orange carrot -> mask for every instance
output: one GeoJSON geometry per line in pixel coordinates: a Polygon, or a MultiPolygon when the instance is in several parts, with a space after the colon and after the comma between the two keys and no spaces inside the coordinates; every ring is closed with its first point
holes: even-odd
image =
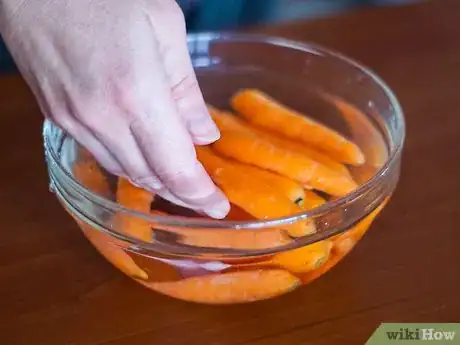
{"type": "Polygon", "coordinates": [[[237,265],[237,268],[243,268],[269,266],[278,266],[296,274],[309,272],[316,269],[325,264],[329,257],[332,247],[332,242],[328,240],[324,240],[303,247],[288,251],[282,252],[269,259],[264,261],[237,265]]]}
{"type": "MultiPolygon", "coordinates": [[[[123,178],[119,178],[117,192],[117,202],[121,205],[129,209],[149,214],[154,195],[147,191],[133,185],[127,180],[123,178]]],[[[117,218],[120,231],[136,238],[147,242],[151,242],[152,236],[152,232],[150,224],[146,220],[126,214],[120,213],[117,218]]]]}
{"type": "MultiPolygon", "coordinates": [[[[177,228],[161,225],[156,225],[155,229],[163,230],[180,236],[177,240],[177,242],[190,246],[212,248],[248,250],[266,249],[279,247],[288,244],[291,240],[287,233],[281,229],[267,229],[245,230],[239,230],[203,229],[194,228],[190,229],[177,228]]],[[[151,212],[154,215],[165,215],[165,213],[155,210],[151,212]]]]}
{"type": "Polygon", "coordinates": [[[300,206],[304,204],[303,203],[305,198],[305,192],[301,185],[297,182],[291,179],[281,175],[270,172],[270,171],[251,166],[245,164],[241,164],[235,163],[240,168],[246,171],[246,173],[252,175],[254,178],[259,179],[286,196],[293,202],[300,206]]]}
{"type": "Polygon", "coordinates": [[[325,264],[314,270],[309,272],[305,275],[302,275],[301,279],[302,283],[306,284],[309,283],[323,275],[335,266],[343,259],[346,254],[342,254],[336,253],[332,251],[329,258],[326,262],[325,264]]]}
{"type": "Polygon", "coordinates": [[[288,272],[280,269],[266,270],[241,271],[190,278],[175,282],[147,283],[143,284],[159,292],[172,297],[196,303],[217,304],[242,303],[271,298],[291,291],[297,287],[300,283],[299,279],[288,272]]]}
{"type": "Polygon", "coordinates": [[[331,158],[327,155],[313,148],[300,143],[295,142],[288,139],[277,136],[276,134],[270,133],[266,130],[256,129],[255,133],[268,140],[272,143],[281,148],[303,154],[308,157],[322,164],[335,171],[342,173],[347,177],[351,178],[350,173],[346,166],[338,162],[331,158]]]}
{"type": "Polygon", "coordinates": [[[301,154],[291,151],[284,150],[274,145],[268,141],[257,136],[246,133],[234,131],[222,132],[221,138],[212,145],[220,154],[238,161],[272,171],[314,188],[330,194],[339,196],[344,195],[354,190],[357,186],[355,182],[342,174],[332,170],[325,166],[301,154]]]}
{"type": "Polygon", "coordinates": [[[306,210],[310,210],[320,206],[327,202],[326,201],[326,200],[318,195],[314,192],[313,191],[305,190],[304,193],[305,193],[305,197],[303,205],[303,209],[306,210]]]}
{"type": "Polygon", "coordinates": [[[110,236],[96,229],[92,229],[88,224],[79,223],[80,227],[87,238],[100,253],[112,264],[128,276],[139,279],[148,280],[148,274],[138,266],[130,256],[120,248],[117,244],[113,242],[110,236]]]}
{"type": "MultiPolygon", "coordinates": [[[[66,208],[70,215],[74,218],[86,237],[93,245],[107,260],[124,273],[134,278],[143,279],[148,279],[147,273],[139,267],[129,255],[121,249],[116,240],[109,235],[104,233],[97,229],[93,228],[75,215],[70,210],[66,208]]],[[[79,155],[80,160],[74,164],[73,169],[74,177],[88,189],[102,196],[107,197],[110,195],[110,190],[109,183],[95,160],[89,155],[85,153],[84,155],[79,155]]]]}
{"type": "Polygon", "coordinates": [[[375,219],[385,206],[389,199],[388,197],[371,213],[352,228],[345,232],[341,234],[335,236],[331,239],[333,243],[334,247],[334,251],[344,255],[351,251],[359,240],[363,237],[375,219]]]}
{"type": "Polygon", "coordinates": [[[108,197],[110,194],[110,187],[108,182],[104,174],[98,164],[96,160],[87,154],[85,154],[84,157],[80,157],[80,159],[73,165],[72,170],[74,178],[84,186],[92,192],[104,197],[108,197]]]}
{"type": "MultiPolygon", "coordinates": [[[[229,163],[224,159],[215,154],[209,147],[199,146],[196,149],[199,160],[213,180],[222,190],[232,203],[240,207],[258,219],[263,219],[283,217],[300,213],[303,210],[282,193],[257,177],[251,175],[229,163]]],[[[314,232],[315,228],[312,222],[301,221],[285,226],[286,230],[293,236],[302,236],[314,232]]]]}
{"type": "Polygon", "coordinates": [[[318,268],[323,265],[327,261],[332,248],[332,243],[327,240],[323,240],[297,249],[277,254],[273,259],[274,262],[293,273],[301,273],[310,271],[318,268]]]}
{"type": "Polygon", "coordinates": [[[240,174],[250,175],[255,178],[260,180],[267,184],[272,188],[283,194],[287,197],[293,202],[299,205],[302,205],[305,197],[305,192],[301,184],[291,179],[281,175],[272,172],[267,170],[261,169],[257,167],[245,164],[235,161],[226,159],[226,164],[233,166],[235,170],[238,170],[240,174]]]}
{"type": "Polygon", "coordinates": [[[269,141],[276,146],[282,149],[288,150],[303,154],[308,157],[326,166],[335,171],[343,173],[347,177],[352,178],[347,168],[343,165],[324,154],[316,150],[301,143],[295,142],[277,135],[277,134],[267,131],[255,126],[252,124],[237,117],[229,112],[221,111],[214,107],[208,106],[211,114],[215,122],[221,131],[234,130],[243,131],[247,133],[252,133],[269,141]]]}
{"type": "Polygon", "coordinates": [[[231,102],[232,106],[238,113],[249,121],[260,127],[270,130],[290,139],[314,146],[326,152],[332,157],[340,162],[355,165],[362,165],[365,161],[365,157],[358,146],[337,132],[314,120],[287,107],[260,91],[255,89],[246,89],[238,92],[233,96],[231,102]]]}

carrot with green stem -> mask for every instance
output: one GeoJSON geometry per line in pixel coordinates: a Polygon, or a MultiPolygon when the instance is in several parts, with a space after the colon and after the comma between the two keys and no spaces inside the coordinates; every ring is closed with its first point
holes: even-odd
{"type": "Polygon", "coordinates": [[[274,132],[284,137],[310,145],[314,146],[340,162],[353,165],[362,165],[365,161],[365,157],[360,148],[354,143],[336,131],[284,105],[257,89],[246,89],[238,92],[231,98],[231,105],[239,114],[250,122],[260,127],[274,132]]]}
{"type": "Polygon", "coordinates": [[[326,193],[338,196],[344,195],[356,189],[357,185],[353,180],[299,153],[282,149],[274,145],[269,141],[252,134],[235,131],[223,131],[220,140],[214,142],[212,146],[216,151],[225,156],[247,164],[256,166],[282,175],[326,193]]]}
{"type": "MultiPolygon", "coordinates": [[[[302,208],[290,200],[286,195],[263,180],[244,171],[244,169],[240,169],[230,163],[225,159],[215,154],[210,147],[200,146],[196,148],[198,158],[215,183],[219,186],[231,202],[244,210],[258,219],[280,218],[297,214],[302,212],[302,208]]],[[[313,222],[303,220],[288,225],[282,226],[293,236],[301,236],[315,232],[315,227],[313,222]]]]}

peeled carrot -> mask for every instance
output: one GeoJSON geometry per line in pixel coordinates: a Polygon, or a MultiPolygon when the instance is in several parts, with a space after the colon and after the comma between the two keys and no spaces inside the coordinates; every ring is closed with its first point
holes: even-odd
{"type": "Polygon", "coordinates": [[[272,171],[327,193],[338,196],[344,195],[354,190],[357,186],[353,180],[301,154],[292,151],[284,150],[274,145],[268,141],[250,133],[246,133],[234,131],[222,132],[221,138],[212,145],[220,154],[247,164],[272,171]]]}
{"type": "MultiPolygon", "coordinates": [[[[303,210],[277,189],[272,187],[263,180],[244,171],[236,167],[214,153],[209,147],[200,146],[196,148],[198,158],[208,173],[214,181],[222,190],[232,203],[238,206],[258,219],[263,219],[283,217],[300,213],[303,210]]],[[[285,228],[292,236],[302,236],[316,231],[313,222],[299,221],[292,224],[286,225],[285,228]]]]}
{"type": "Polygon", "coordinates": [[[246,171],[246,173],[251,175],[255,178],[259,179],[286,196],[293,202],[300,206],[303,205],[305,197],[305,192],[301,185],[297,182],[284,176],[276,174],[266,170],[244,164],[234,164],[237,165],[242,169],[246,171]]]}
{"type": "Polygon", "coordinates": [[[318,268],[325,264],[329,257],[332,247],[332,242],[328,240],[324,240],[300,248],[280,253],[265,261],[246,264],[241,264],[236,267],[240,268],[257,267],[270,265],[271,266],[278,266],[296,274],[309,272],[318,268]]]}
{"type": "MultiPolygon", "coordinates": [[[[154,228],[167,231],[180,236],[176,241],[186,245],[197,247],[236,249],[242,250],[244,249],[251,250],[275,248],[288,244],[291,240],[287,233],[281,229],[238,230],[204,229],[187,229],[168,227],[159,225],[154,228]]],[[[155,215],[166,215],[162,212],[154,210],[151,214],[155,215]]]]}
{"type": "Polygon", "coordinates": [[[159,292],[172,297],[196,303],[217,304],[242,303],[266,299],[278,296],[291,291],[297,287],[300,283],[299,279],[288,272],[280,269],[262,270],[232,272],[221,274],[206,275],[199,277],[190,278],[175,282],[147,283],[143,284],[159,292]]]}
{"type": "Polygon", "coordinates": [[[302,154],[326,166],[335,171],[343,173],[347,177],[352,178],[348,170],[345,166],[313,148],[309,147],[304,144],[292,141],[288,139],[267,131],[255,126],[252,124],[237,117],[229,112],[221,111],[214,107],[208,106],[211,114],[215,122],[221,131],[234,130],[243,131],[247,133],[252,133],[269,141],[276,146],[282,149],[289,150],[302,154]]]}
{"type": "Polygon", "coordinates": [[[111,263],[125,274],[134,278],[146,280],[148,279],[148,274],[138,266],[130,256],[120,248],[117,244],[113,242],[110,236],[96,229],[93,229],[88,225],[80,223],[80,227],[88,239],[101,254],[111,263]]]}
{"type": "Polygon", "coordinates": [[[309,190],[305,190],[304,193],[305,193],[305,197],[303,205],[303,209],[306,210],[310,210],[320,206],[327,202],[326,201],[326,200],[314,192],[309,190]]]}
{"type": "Polygon", "coordinates": [[[335,266],[343,259],[346,254],[342,254],[336,253],[333,250],[325,264],[314,270],[309,272],[301,277],[301,281],[305,284],[309,283],[323,275],[335,266]]]}
{"type": "Polygon", "coordinates": [[[276,100],[270,97],[259,90],[253,89],[246,89],[238,92],[233,96],[231,102],[232,106],[238,113],[249,121],[260,127],[270,130],[283,136],[318,148],[327,153],[332,157],[340,162],[353,165],[362,165],[365,161],[365,157],[358,146],[337,132],[318,122],[283,105],[276,100]]]}
{"type": "Polygon", "coordinates": [[[377,208],[353,228],[342,234],[335,236],[331,239],[333,246],[329,259],[323,266],[310,272],[306,276],[302,276],[302,283],[308,283],[316,279],[324,274],[341,261],[354,247],[358,241],[359,241],[369,228],[373,221],[386,205],[389,200],[388,196],[377,208]]]}
{"type": "Polygon", "coordinates": [[[255,133],[268,140],[277,146],[281,148],[303,154],[335,171],[342,173],[347,177],[351,178],[350,172],[348,171],[347,167],[331,158],[327,155],[312,148],[307,146],[300,143],[294,142],[288,139],[280,137],[276,135],[260,129],[256,129],[255,133]]]}
{"type": "Polygon", "coordinates": [[[293,202],[299,205],[302,205],[305,197],[305,192],[301,184],[291,179],[273,172],[249,165],[240,163],[236,161],[226,160],[226,164],[233,166],[235,169],[239,171],[239,174],[250,175],[254,178],[258,179],[271,187],[287,197],[293,202]]]}
{"type": "MultiPolygon", "coordinates": [[[[130,209],[148,214],[150,212],[151,204],[154,198],[153,194],[141,188],[137,187],[130,183],[127,179],[119,178],[117,192],[117,200],[120,205],[130,209]]],[[[152,232],[150,224],[147,221],[136,216],[120,213],[117,218],[120,231],[143,241],[151,242],[152,236],[152,232]]]]}
{"type": "MultiPolygon", "coordinates": [[[[100,253],[111,263],[124,273],[134,278],[144,279],[148,279],[147,273],[138,266],[131,257],[118,246],[115,238],[98,230],[93,228],[79,218],[66,208],[69,213],[75,220],[87,238],[100,253]]],[[[87,188],[92,191],[106,197],[110,196],[110,187],[108,182],[102,171],[99,167],[97,163],[92,157],[85,153],[84,155],[79,155],[80,160],[73,165],[73,173],[75,178],[87,188]]]]}
{"type": "Polygon", "coordinates": [[[87,154],[86,154],[74,164],[72,168],[73,175],[75,179],[92,192],[104,197],[108,197],[110,194],[110,187],[108,182],[104,174],[94,158],[91,157],[87,154]]]}
{"type": "Polygon", "coordinates": [[[310,271],[318,268],[324,264],[328,260],[332,247],[332,243],[327,240],[323,240],[297,249],[280,253],[274,256],[273,261],[282,267],[292,272],[297,273],[309,272],[310,271]]]}

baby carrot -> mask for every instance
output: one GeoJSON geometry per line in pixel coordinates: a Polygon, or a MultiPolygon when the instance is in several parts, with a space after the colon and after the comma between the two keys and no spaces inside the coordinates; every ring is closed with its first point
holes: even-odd
{"type": "Polygon", "coordinates": [[[309,147],[304,144],[295,142],[272,133],[255,126],[248,122],[241,119],[229,112],[221,111],[214,107],[208,106],[210,112],[215,122],[221,131],[234,130],[244,131],[248,133],[251,132],[269,141],[273,144],[283,149],[290,150],[301,153],[318,162],[351,178],[349,171],[345,166],[313,148],[309,147]]]}
{"type": "Polygon", "coordinates": [[[290,178],[332,195],[340,196],[348,193],[354,190],[357,186],[353,180],[301,154],[292,151],[284,150],[274,145],[268,141],[257,136],[246,133],[234,131],[222,132],[221,138],[212,145],[220,154],[247,164],[257,166],[290,178]]]}
{"type": "MultiPolygon", "coordinates": [[[[150,210],[154,195],[147,191],[133,185],[127,180],[123,178],[119,178],[117,192],[117,200],[120,205],[130,209],[148,214],[150,210]]],[[[117,225],[120,227],[120,231],[143,241],[151,242],[152,234],[151,226],[147,221],[131,215],[120,213],[117,217],[119,221],[117,225]]]]}
{"type": "MultiPolygon", "coordinates": [[[[300,213],[303,210],[277,189],[272,187],[263,180],[244,171],[231,164],[229,164],[227,160],[216,155],[209,147],[200,146],[196,148],[198,158],[208,173],[214,181],[222,190],[232,203],[240,207],[250,214],[259,219],[263,219],[283,217],[300,213]]],[[[301,221],[285,226],[286,230],[293,236],[302,236],[314,232],[315,228],[312,222],[301,221]]]]}
{"type": "Polygon", "coordinates": [[[347,139],[339,133],[314,120],[287,107],[260,91],[255,89],[248,89],[240,91],[233,96],[231,102],[232,106],[238,113],[249,121],[260,127],[270,130],[285,137],[311,145],[318,148],[343,163],[354,165],[362,165],[365,161],[365,157],[359,147],[354,143],[347,139]]]}

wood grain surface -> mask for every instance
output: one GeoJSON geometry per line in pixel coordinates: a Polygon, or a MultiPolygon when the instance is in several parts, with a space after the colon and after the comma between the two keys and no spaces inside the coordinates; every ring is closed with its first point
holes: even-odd
{"type": "Polygon", "coordinates": [[[313,41],[339,50],[369,66],[385,79],[397,94],[404,108],[408,129],[401,180],[396,193],[369,233],[351,254],[333,270],[312,284],[280,298],[244,306],[214,307],[196,305],[178,301],[153,293],[125,277],[102,259],[80,233],[73,221],[62,209],[48,189],[41,138],[41,117],[31,95],[18,76],[0,77],[0,150],[1,164],[0,210],[2,225],[0,248],[0,345],[179,345],[204,344],[208,345],[363,344],[381,322],[435,322],[460,321],[460,229],[455,215],[460,209],[460,116],[458,102],[460,98],[460,0],[437,0],[409,6],[368,10],[333,18],[259,29],[264,32],[301,40],[313,41]]]}

